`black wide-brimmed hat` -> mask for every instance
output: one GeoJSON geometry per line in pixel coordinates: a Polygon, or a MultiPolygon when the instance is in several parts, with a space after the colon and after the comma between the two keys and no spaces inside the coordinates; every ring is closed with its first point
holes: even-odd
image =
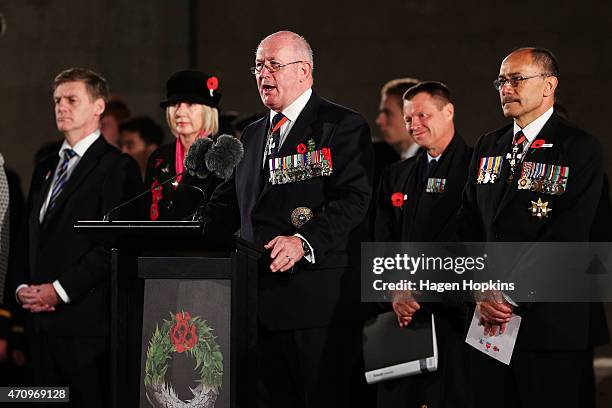
{"type": "Polygon", "coordinates": [[[184,102],[203,104],[217,109],[222,95],[218,92],[219,82],[216,76],[206,74],[196,70],[182,70],[174,73],[168,80],[166,84],[167,93],[166,94],[166,100],[161,102],[160,106],[165,109],[169,105],[173,105],[177,103],[184,102]]]}

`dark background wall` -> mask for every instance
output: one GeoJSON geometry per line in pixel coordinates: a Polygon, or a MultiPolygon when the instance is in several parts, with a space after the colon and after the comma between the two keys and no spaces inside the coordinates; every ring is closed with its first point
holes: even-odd
{"type": "Polygon", "coordinates": [[[166,78],[178,67],[186,67],[189,63],[189,5],[188,1],[106,0],[0,0],[0,13],[4,14],[7,25],[6,33],[0,40],[0,149],[9,165],[20,174],[25,189],[29,184],[34,153],[43,143],[61,138],[55,128],[51,84],[55,75],[70,66],[84,66],[100,72],[108,81],[112,92],[122,96],[128,102],[134,113],[153,115],[162,124],[163,116],[158,104],[165,91],[164,86],[166,78]]]}
{"type": "MultiPolygon", "coordinates": [[[[572,1],[458,2],[437,0],[419,1],[315,1],[290,3],[267,0],[252,1],[142,0],[0,0],[0,12],[6,16],[8,28],[0,43],[0,148],[10,165],[22,175],[24,185],[29,181],[32,154],[43,142],[60,137],[54,129],[50,84],[56,72],[73,65],[86,66],[99,71],[108,79],[112,92],[124,97],[136,114],[151,114],[163,124],[163,117],[157,104],[163,95],[165,80],[174,70],[191,66],[217,74],[221,79],[222,108],[236,110],[242,114],[263,110],[248,68],[252,65],[255,47],[263,36],[281,29],[291,29],[304,35],[311,43],[315,52],[315,89],[322,95],[360,111],[370,120],[374,136],[379,88],[390,78],[406,76],[444,81],[455,94],[458,129],[471,143],[483,133],[506,123],[491,83],[498,71],[501,58],[518,45],[535,45],[548,47],[556,53],[561,65],[560,98],[570,112],[571,119],[598,136],[608,156],[612,153],[612,142],[607,136],[610,105],[608,98],[612,83],[612,5],[607,1],[576,2],[572,1]]],[[[607,160],[607,171],[612,174],[612,160],[607,160]]]]}
{"type": "MultiPolygon", "coordinates": [[[[247,70],[253,63],[255,47],[262,37],[281,28],[300,32],[312,45],[315,55],[315,89],[323,95],[357,110],[369,118],[374,134],[379,89],[388,79],[407,76],[445,82],[455,95],[458,129],[472,143],[482,134],[505,123],[492,82],[497,75],[501,60],[511,49],[524,45],[544,46],[554,51],[560,61],[561,71],[559,94],[562,102],[569,110],[571,119],[600,137],[607,152],[612,152],[612,142],[608,136],[608,119],[611,105],[608,98],[612,83],[612,4],[608,1],[516,1],[512,2],[482,1],[468,2],[432,0],[422,1],[310,1],[281,7],[278,1],[262,0],[247,3],[230,1],[199,3],[199,14],[203,23],[199,27],[197,62],[199,67],[220,74],[224,96],[223,105],[243,112],[261,109],[253,78],[247,70]]],[[[612,162],[608,162],[607,170],[612,173],[612,162]]]]}

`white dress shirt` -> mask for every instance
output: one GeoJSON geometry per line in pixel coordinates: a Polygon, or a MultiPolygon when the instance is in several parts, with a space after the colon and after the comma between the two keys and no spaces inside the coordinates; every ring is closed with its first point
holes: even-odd
{"type": "MultiPolygon", "coordinates": [[[[280,127],[280,141],[278,149],[280,149],[291,129],[306,105],[312,94],[312,90],[310,87],[291,104],[281,112],[288,120],[280,127]]],[[[269,122],[269,127],[272,128],[272,122],[274,117],[278,112],[270,109],[269,122]]],[[[265,167],[265,161],[267,158],[268,149],[264,149],[264,155],[262,163],[262,168],[265,167]]],[[[268,138],[270,138],[272,132],[268,132],[268,138]]],[[[268,139],[266,146],[271,142],[268,139]]]]}
{"type": "Polygon", "coordinates": [[[539,134],[546,123],[552,115],[554,110],[552,106],[544,113],[536,119],[523,128],[521,129],[519,125],[514,121],[514,126],[513,135],[522,130],[523,133],[528,141],[524,148],[523,153],[528,149],[531,144],[539,134]]]}
{"type": "Polygon", "coordinates": [[[97,130],[81,140],[71,147],[65,139],[58,153],[60,159],[54,173],[53,179],[46,198],[41,208],[39,216],[39,222],[42,223],[50,201],[52,191],[57,179],[59,167],[63,159],[63,153],[64,149],[72,149],[76,154],[69,160],[67,170],[67,180],[69,179],[71,174],[82,157],[88,149],[98,138],[101,134],[100,130],[97,130]]]}

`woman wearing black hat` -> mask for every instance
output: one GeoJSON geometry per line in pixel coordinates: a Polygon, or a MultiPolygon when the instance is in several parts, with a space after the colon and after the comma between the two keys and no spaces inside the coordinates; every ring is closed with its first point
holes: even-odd
{"type": "Polygon", "coordinates": [[[183,70],[173,74],[167,81],[167,99],[159,104],[166,110],[166,119],[171,132],[176,137],[175,141],[161,146],[150,156],[144,181],[151,191],[151,199],[149,209],[149,220],[178,220],[189,219],[212,193],[214,189],[222,180],[211,174],[205,179],[200,179],[185,172],[184,159],[195,139],[215,136],[219,129],[218,108],[220,97],[217,78],[194,70],[183,70]]]}

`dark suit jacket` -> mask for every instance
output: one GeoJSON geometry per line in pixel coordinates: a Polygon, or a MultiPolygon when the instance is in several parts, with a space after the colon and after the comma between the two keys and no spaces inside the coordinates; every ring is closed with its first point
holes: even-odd
{"type": "MultiPolygon", "coordinates": [[[[427,169],[427,152],[423,149],[415,156],[391,165],[384,173],[376,195],[375,210],[371,226],[376,242],[448,242],[455,232],[457,221],[455,215],[459,208],[463,189],[465,185],[472,152],[459,135],[455,134],[430,175],[423,174],[427,169]],[[427,177],[446,179],[444,191],[440,193],[426,192],[427,177]],[[407,199],[401,207],[393,207],[391,197],[396,192],[407,195],[407,199]]],[[[435,313],[435,319],[439,356],[439,366],[436,372],[418,376],[404,378],[380,384],[378,390],[379,405],[390,406],[406,405],[406,398],[410,395],[410,403],[417,407],[422,405],[463,407],[467,405],[465,398],[465,374],[463,360],[465,308],[462,302],[444,297],[439,302],[421,303],[422,309],[417,312],[415,319],[428,319],[431,313],[435,313]]],[[[383,304],[382,309],[391,309],[390,304],[383,304]]],[[[401,280],[407,276],[398,276],[401,280]]]]}
{"type": "Polygon", "coordinates": [[[386,168],[392,164],[397,162],[401,159],[400,155],[396,152],[392,146],[387,143],[383,141],[373,142],[372,144],[374,155],[374,188],[377,188],[386,168]]]}
{"type": "MultiPolygon", "coordinates": [[[[215,188],[223,180],[211,174],[205,179],[200,179],[185,173],[180,184],[176,189],[171,182],[163,186],[162,196],[157,204],[159,213],[157,220],[181,220],[195,213],[211,196],[215,188]],[[204,191],[205,196],[198,190],[189,186],[198,187],[204,191]]],[[[156,151],[152,153],[148,161],[145,180],[145,186],[151,190],[153,182],[162,183],[176,175],[175,164],[176,143],[172,142],[160,146],[156,151]]],[[[145,219],[153,220],[152,213],[153,197],[149,193],[145,219]]]]}
{"type": "MultiPolygon", "coordinates": [[[[101,220],[105,213],[142,190],[138,166],[131,158],[110,145],[100,136],[89,148],[76,166],[59,197],[55,207],[47,212],[43,224],[39,223],[39,213],[50,187],[59,158],[57,151],[48,155],[37,165],[33,174],[27,205],[28,223],[27,245],[28,259],[24,261],[17,284],[33,284],[50,283],[57,279],[69,296],[71,303],[58,305],[55,312],[32,314],[34,329],[56,334],[79,336],[108,336],[110,305],[108,288],[110,273],[110,253],[108,247],[76,232],[73,226],[77,220],[101,220]]],[[[128,219],[135,214],[125,214],[128,219]]],[[[129,212],[129,206],[123,210],[129,212]]]]}
{"type": "Polygon", "coordinates": [[[222,229],[236,230],[240,226],[242,237],[262,246],[278,235],[292,235],[298,232],[305,237],[314,249],[315,265],[302,259],[294,269],[294,273],[271,273],[265,265],[259,277],[258,316],[261,323],[271,329],[322,327],[336,322],[355,319],[360,295],[359,287],[358,250],[362,236],[358,229],[367,212],[371,194],[372,151],[369,127],[360,115],[348,109],[325,100],[313,93],[279,150],[279,157],[295,154],[297,145],[313,138],[317,149],[330,147],[333,166],[333,175],[273,186],[262,173],[262,162],[269,121],[268,116],[248,126],[242,134],[245,154],[230,180],[218,187],[206,210],[212,219],[209,234],[222,229]],[[298,230],[292,225],[291,214],[298,207],[309,207],[315,216],[298,230]],[[350,268],[351,261],[356,267],[350,268]]]}
{"type": "Polygon", "coordinates": [[[446,179],[444,193],[427,193],[423,181],[423,172],[427,164],[427,152],[423,149],[415,156],[390,166],[384,175],[376,196],[376,210],[371,227],[376,241],[402,241],[425,242],[448,241],[454,231],[456,220],[454,216],[460,205],[461,195],[466,182],[467,172],[473,149],[468,147],[460,136],[456,134],[440,158],[436,168],[429,177],[446,179]],[[391,195],[400,191],[409,197],[401,208],[392,206],[391,195]]]}
{"type": "MultiPolygon", "coordinates": [[[[598,141],[592,136],[553,113],[537,137],[553,145],[547,148],[529,149],[524,161],[566,166],[570,168],[566,191],[560,195],[552,195],[525,190],[518,190],[516,178],[510,186],[505,182],[510,174],[508,161],[504,159],[501,176],[494,184],[476,184],[481,157],[505,156],[509,150],[513,136],[513,127],[510,125],[483,136],[476,145],[463,198],[460,216],[463,227],[459,230],[464,241],[515,242],[573,242],[588,241],[595,214],[602,192],[602,149],[598,141]],[[531,202],[542,198],[552,210],[547,218],[540,220],[530,214],[531,202]]],[[[516,347],[531,350],[580,350],[607,339],[607,328],[605,319],[593,319],[594,309],[599,309],[601,304],[579,303],[566,304],[548,303],[522,304],[518,311],[523,317],[516,347]]],[[[536,275],[537,268],[527,271],[536,275]]]]}

